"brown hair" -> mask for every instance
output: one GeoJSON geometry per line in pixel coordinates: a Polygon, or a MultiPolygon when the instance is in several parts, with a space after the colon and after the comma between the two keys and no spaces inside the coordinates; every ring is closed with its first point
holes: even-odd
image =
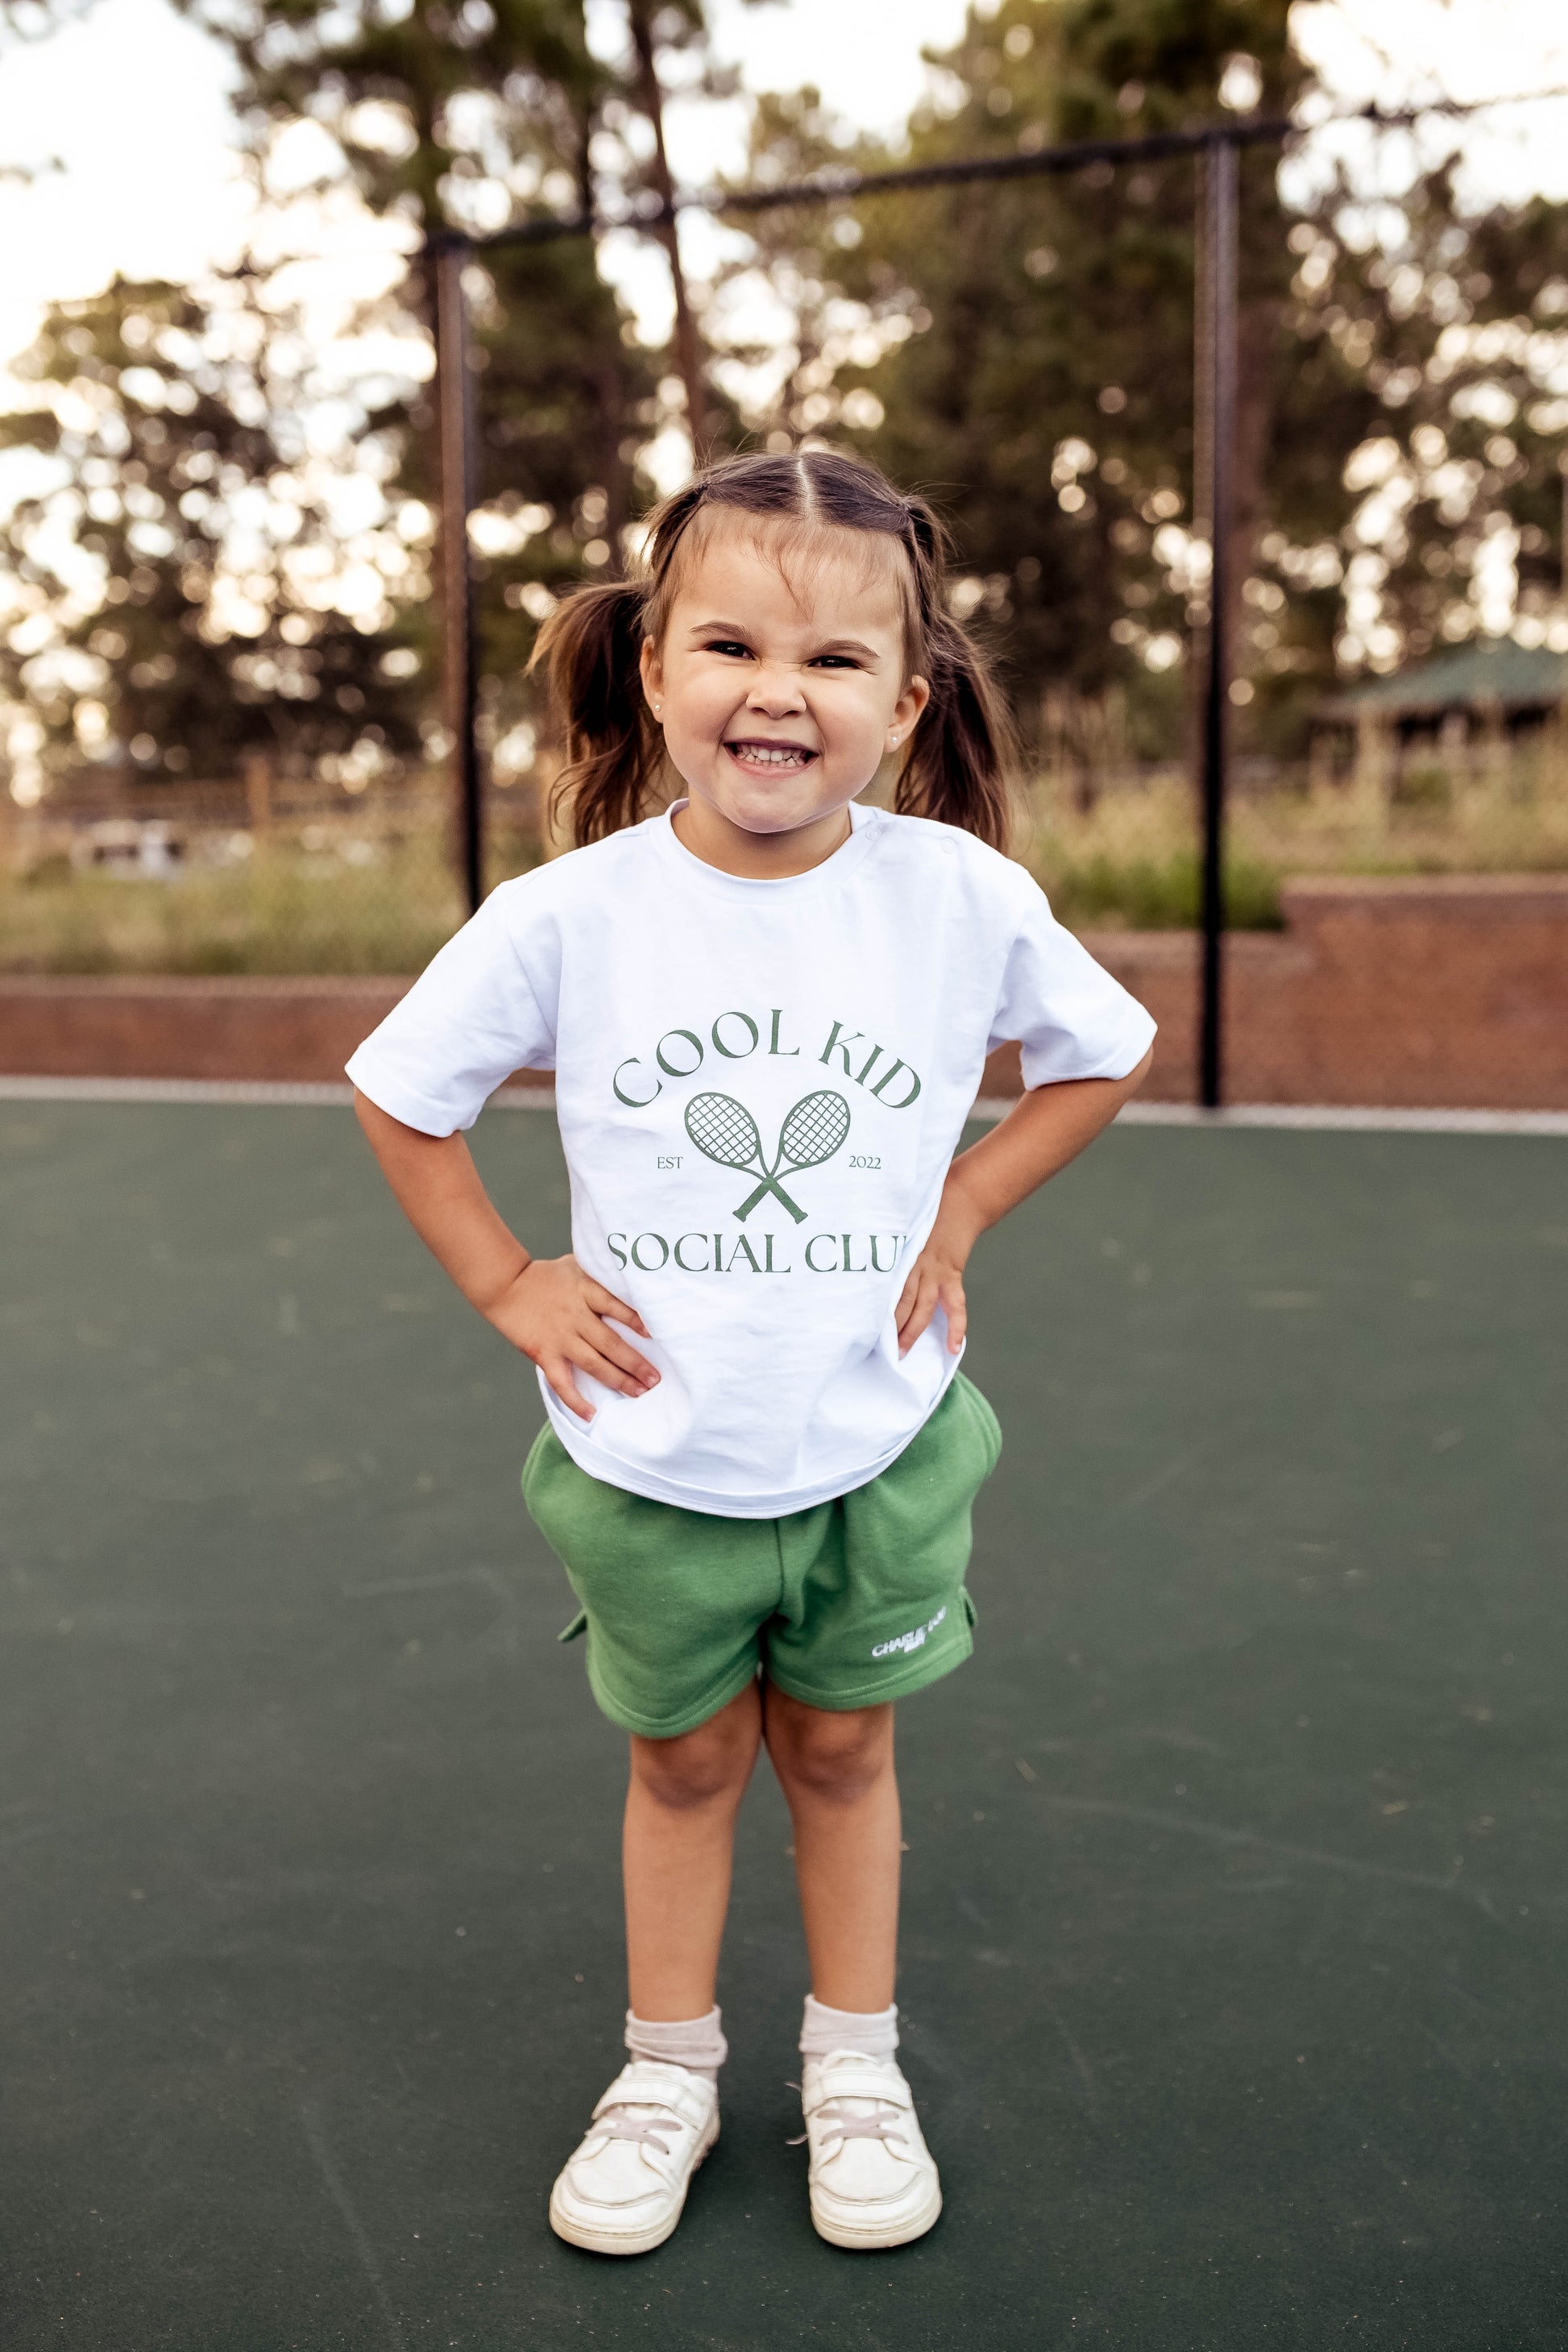
{"type": "Polygon", "coordinates": [[[832,450],[814,450],[787,455],[756,454],[732,458],[704,470],[648,516],[643,566],[635,579],[582,587],[567,597],[542,629],[531,666],[545,666],[553,711],[565,737],[566,764],[554,790],[557,803],[571,797],[574,839],[580,846],[639,821],[657,805],[664,745],[642,693],[639,667],[642,642],[660,638],[670,604],[676,560],[718,509],[800,525],[804,534],[825,526],[868,532],[899,542],[908,675],[924,677],[931,690],[900,770],[896,810],[953,824],[1000,848],[1007,833],[1007,772],[1014,737],[1006,708],[986,659],[949,613],[946,593],[947,534],[930,507],[919,498],[902,496],[869,462],[832,450]]]}

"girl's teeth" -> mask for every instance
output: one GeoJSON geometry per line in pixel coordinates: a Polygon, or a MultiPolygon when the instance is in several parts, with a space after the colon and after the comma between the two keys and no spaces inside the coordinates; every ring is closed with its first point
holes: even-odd
{"type": "Polygon", "coordinates": [[[737,747],[740,756],[757,763],[781,766],[804,764],[804,754],[794,749],[773,750],[755,745],[742,745],[737,747]]]}

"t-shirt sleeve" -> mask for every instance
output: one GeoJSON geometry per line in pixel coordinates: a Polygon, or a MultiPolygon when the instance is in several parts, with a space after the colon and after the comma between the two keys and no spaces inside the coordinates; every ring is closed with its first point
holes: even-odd
{"type": "Polygon", "coordinates": [[[346,1064],[347,1074],[356,1087],[392,1117],[430,1136],[441,1137],[472,1127],[488,1097],[511,1073],[522,1067],[554,1066],[553,986],[549,924],[542,927],[525,962],[518,937],[519,915],[511,886],[502,886],[439,951],[417,981],[346,1064]]]}
{"type": "Polygon", "coordinates": [[[1014,1039],[1021,1044],[1025,1088],[1065,1080],[1124,1077],[1139,1064],[1153,1039],[1156,1024],[1147,1012],[1053,916],[1045,895],[1029,877],[1021,876],[1026,893],[1005,971],[990,1037],[991,1047],[1014,1039]]]}

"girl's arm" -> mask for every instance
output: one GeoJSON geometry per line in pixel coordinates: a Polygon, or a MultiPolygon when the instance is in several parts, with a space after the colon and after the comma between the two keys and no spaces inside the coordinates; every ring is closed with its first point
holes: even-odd
{"type": "Polygon", "coordinates": [[[397,1201],[416,1231],[470,1304],[542,1370],[553,1391],[573,1413],[587,1421],[595,1412],[576,1386],[574,1371],[585,1371],[605,1385],[630,1397],[644,1394],[658,1382],[659,1373],[608,1324],[606,1317],[647,1338],[637,1312],[586,1276],[571,1255],[555,1260],[534,1260],[508,1229],[488,1195],[462,1136],[434,1139],[394,1118],[356,1089],[355,1112],[397,1201]]]}
{"type": "Polygon", "coordinates": [[[949,1351],[957,1353],[964,1339],[967,1318],[963,1274],[977,1237],[1087,1148],[1141,1085],[1152,1063],[1152,1050],[1124,1079],[1065,1081],[1031,1089],[988,1135],[952,1162],[933,1230],[911,1269],[899,1303],[897,1320],[900,1353],[906,1353],[930,1323],[937,1305],[946,1311],[949,1351]]]}

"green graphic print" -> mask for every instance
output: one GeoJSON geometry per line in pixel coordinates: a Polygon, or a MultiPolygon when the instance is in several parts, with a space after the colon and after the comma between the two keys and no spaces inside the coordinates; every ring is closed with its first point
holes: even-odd
{"type": "Polygon", "coordinates": [[[762,1181],[732,1214],[741,1223],[771,1193],[799,1224],[806,1216],[778,1181],[781,1173],[792,1174],[824,1164],[840,1150],[850,1130],[850,1110],[843,1096],[826,1089],[805,1097],[790,1110],[782,1123],[776,1152],[768,1160],[755,1119],[744,1105],[726,1093],[704,1092],[691,1097],[685,1109],[684,1123],[690,1140],[703,1155],[724,1168],[760,1172],[762,1181]]]}

